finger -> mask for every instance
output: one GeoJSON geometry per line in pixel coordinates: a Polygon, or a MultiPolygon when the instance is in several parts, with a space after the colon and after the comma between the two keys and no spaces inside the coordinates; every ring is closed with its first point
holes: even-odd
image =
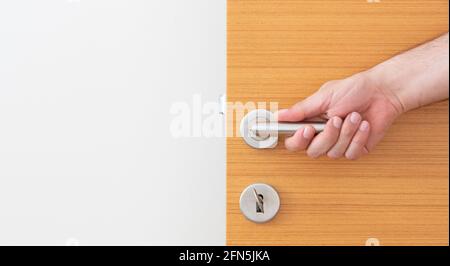
{"type": "Polygon", "coordinates": [[[329,150],[327,154],[330,158],[334,158],[334,159],[342,157],[347,149],[350,143],[360,124],[362,118],[360,114],[355,111],[347,116],[343,124],[337,143],[329,150]]]}
{"type": "Polygon", "coordinates": [[[345,153],[345,157],[350,160],[355,160],[368,153],[368,152],[365,146],[368,140],[370,132],[370,125],[367,121],[363,121],[360,126],[358,131],[357,131],[350,144],[346,152],[345,153]]]}
{"type": "Polygon", "coordinates": [[[322,132],[314,138],[308,148],[307,152],[308,156],[313,157],[311,158],[316,158],[327,153],[328,150],[335,145],[336,141],[338,140],[340,129],[342,125],[342,119],[339,117],[334,117],[328,121],[323,132],[322,132]]]}
{"type": "Polygon", "coordinates": [[[291,137],[285,139],[285,145],[288,150],[292,151],[296,151],[305,150],[309,145],[315,134],[315,129],[311,126],[307,126],[305,127],[300,129],[296,131],[296,133],[291,137]]]}
{"type": "Polygon", "coordinates": [[[288,109],[284,109],[277,112],[276,116],[279,121],[284,121],[293,122],[300,121],[317,116],[325,112],[326,110],[327,97],[327,93],[323,91],[319,91],[304,100],[299,102],[288,109]]]}

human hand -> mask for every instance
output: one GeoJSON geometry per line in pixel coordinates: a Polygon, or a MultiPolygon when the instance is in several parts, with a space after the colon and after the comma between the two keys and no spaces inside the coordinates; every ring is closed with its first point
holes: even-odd
{"type": "Polygon", "coordinates": [[[401,104],[394,93],[379,87],[364,72],[346,79],[326,82],[315,94],[287,109],[278,111],[278,120],[291,122],[300,121],[319,116],[324,116],[329,118],[324,130],[316,136],[314,128],[309,126],[299,130],[292,136],[285,140],[285,147],[291,151],[306,150],[309,157],[316,158],[323,155],[327,155],[331,158],[337,158],[344,157],[354,160],[374,149],[375,145],[381,140],[392,123],[402,112],[401,104]]]}
{"type": "Polygon", "coordinates": [[[371,151],[383,137],[396,118],[404,112],[435,102],[449,98],[449,37],[448,33],[436,39],[409,51],[394,57],[366,71],[357,74],[345,79],[327,82],[316,93],[288,109],[280,110],[277,115],[279,121],[295,122],[319,116],[324,116],[329,119],[324,130],[316,136],[314,128],[309,126],[298,130],[294,135],[285,140],[285,146],[291,151],[306,150],[310,157],[316,158],[323,155],[327,155],[331,158],[339,158],[343,156],[349,159],[357,159],[371,151]]]}

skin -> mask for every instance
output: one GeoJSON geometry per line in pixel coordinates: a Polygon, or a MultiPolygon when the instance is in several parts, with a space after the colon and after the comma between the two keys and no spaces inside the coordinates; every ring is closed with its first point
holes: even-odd
{"type": "Polygon", "coordinates": [[[292,136],[285,140],[285,145],[288,150],[295,151],[306,150],[309,157],[316,158],[324,155],[334,159],[345,157],[351,160],[355,160],[372,151],[382,139],[394,121],[405,112],[436,102],[448,99],[449,95],[449,37],[448,33],[436,39],[390,59],[368,70],[344,79],[326,82],[315,94],[287,109],[281,110],[277,113],[278,121],[296,122],[320,116],[329,119],[323,132],[316,135],[314,128],[308,127],[299,130],[292,136]]]}

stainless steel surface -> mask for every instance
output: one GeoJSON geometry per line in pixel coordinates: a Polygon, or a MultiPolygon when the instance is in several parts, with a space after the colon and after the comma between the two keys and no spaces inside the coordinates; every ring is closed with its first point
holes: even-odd
{"type": "Polygon", "coordinates": [[[319,132],[324,131],[325,123],[321,122],[305,122],[303,123],[258,123],[252,126],[250,130],[257,135],[264,135],[276,133],[281,134],[285,134],[292,135],[298,130],[308,125],[313,127],[317,131],[315,132],[319,132]]]}
{"type": "Polygon", "coordinates": [[[267,184],[260,183],[256,183],[251,185],[244,189],[241,195],[240,200],[240,209],[244,216],[249,220],[256,223],[264,223],[269,221],[273,219],[277,214],[280,208],[280,199],[277,191],[271,186],[267,184]]]}
{"type": "Polygon", "coordinates": [[[273,148],[277,145],[278,137],[278,133],[266,134],[256,134],[256,132],[251,130],[253,126],[263,122],[267,123],[268,122],[275,121],[275,118],[272,112],[264,109],[258,109],[250,112],[242,119],[240,127],[240,133],[245,142],[250,146],[257,149],[262,149],[273,148]]]}
{"type": "Polygon", "coordinates": [[[257,149],[267,149],[276,147],[278,140],[278,134],[285,134],[292,135],[298,130],[308,125],[312,126],[317,132],[323,131],[325,126],[325,122],[311,122],[289,123],[277,123],[272,112],[262,109],[258,109],[250,112],[242,119],[240,129],[241,135],[246,143],[250,146],[257,149]]]}

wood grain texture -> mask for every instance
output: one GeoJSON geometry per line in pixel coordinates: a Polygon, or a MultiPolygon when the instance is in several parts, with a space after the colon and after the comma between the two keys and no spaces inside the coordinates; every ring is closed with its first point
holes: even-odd
{"type": "MultiPolygon", "coordinates": [[[[369,237],[379,238],[381,245],[448,245],[449,220],[448,102],[442,102],[406,114],[395,123],[375,152],[359,161],[333,160],[325,158],[313,160],[300,153],[289,153],[280,144],[275,150],[256,150],[249,148],[239,137],[227,138],[227,244],[232,245],[363,245],[369,237]],[[239,209],[239,195],[245,187],[256,182],[264,182],[272,185],[279,191],[282,203],[280,212],[274,220],[266,224],[254,224],[245,219],[239,209]]],[[[365,0],[334,1],[308,0],[228,0],[228,101],[278,101],[281,108],[285,108],[313,93],[326,81],[345,77],[370,67],[418,44],[432,39],[448,31],[448,0],[383,0],[379,3],[369,3],[365,0]]]]}

